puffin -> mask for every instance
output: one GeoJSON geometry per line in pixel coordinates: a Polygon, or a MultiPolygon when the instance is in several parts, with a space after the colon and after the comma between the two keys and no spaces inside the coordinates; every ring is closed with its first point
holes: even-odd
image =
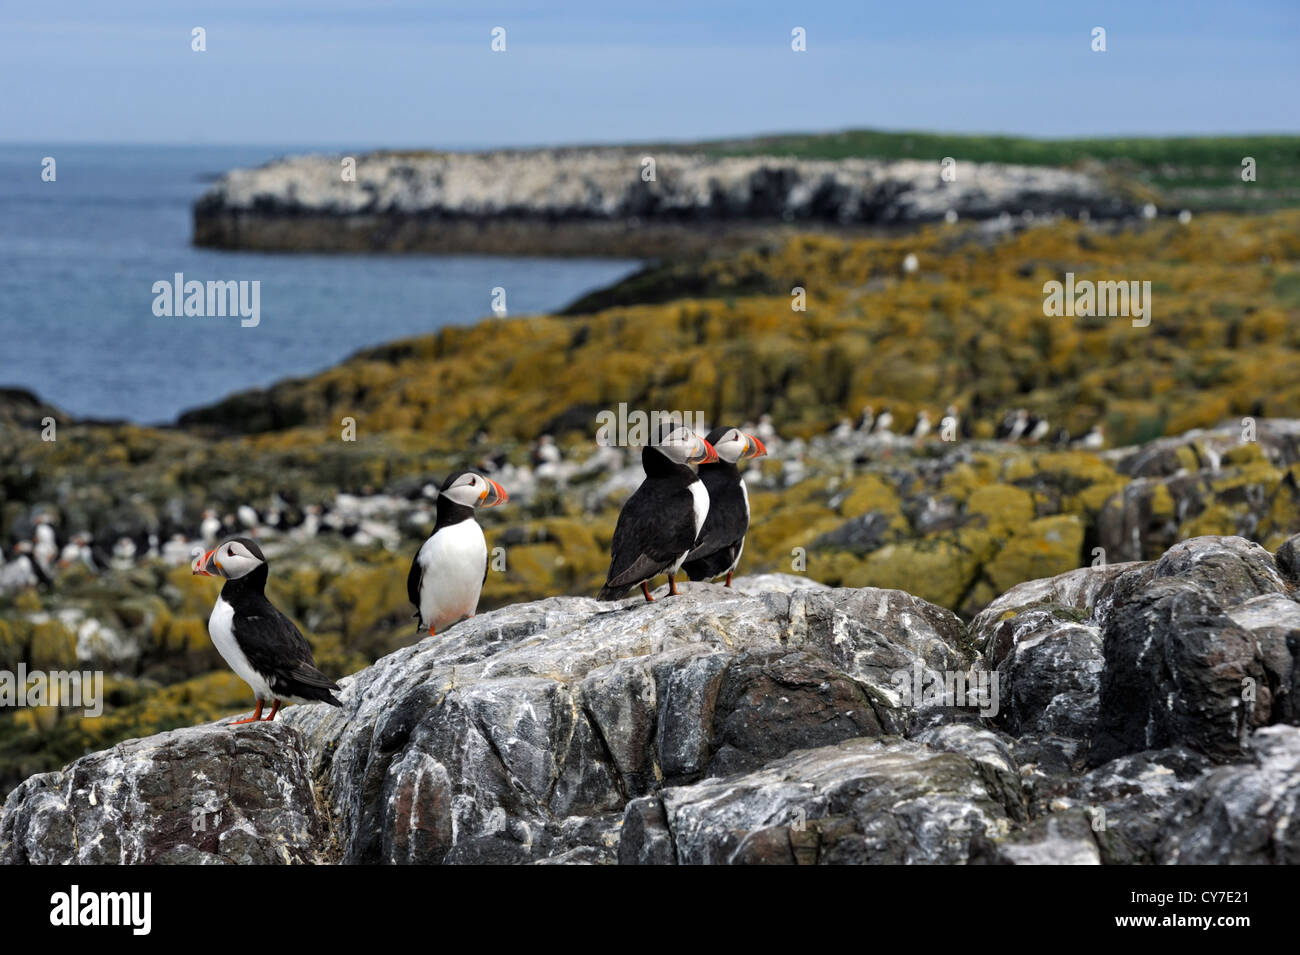
{"type": "Polygon", "coordinates": [[[709,510],[697,543],[681,566],[692,581],[709,580],[726,574],[725,587],[731,586],[734,571],[742,553],[750,516],[747,489],[737,466],[740,460],[767,455],[767,449],[759,439],[736,428],[721,427],[711,431],[706,440],[714,447],[719,461],[699,465],[699,477],[709,495],[709,510]]]}
{"type": "Polygon", "coordinates": [[[1080,437],[1070,441],[1071,446],[1089,450],[1098,450],[1104,446],[1105,440],[1103,426],[1099,424],[1094,424],[1089,431],[1080,437]]]}
{"type": "Polygon", "coordinates": [[[419,631],[434,637],[436,629],[474,615],[488,568],[488,550],[482,530],[474,518],[475,508],[497,506],[508,502],[508,495],[500,484],[474,471],[461,471],[452,474],[444,481],[437,496],[435,526],[412,560],[407,582],[408,596],[416,611],[419,631]]]}
{"type": "Polygon", "coordinates": [[[927,411],[921,409],[917,414],[911,433],[912,437],[916,439],[923,439],[931,432],[932,424],[927,411]]]}
{"type": "Polygon", "coordinates": [[[1027,424],[1022,437],[1030,443],[1036,443],[1047,437],[1050,430],[1050,424],[1045,417],[1030,413],[1028,417],[1027,424]]]}
{"type": "Polygon", "coordinates": [[[217,650],[236,674],[249,684],[256,697],[256,709],[252,716],[228,724],[235,725],[274,720],[283,702],[324,702],[340,708],[342,704],[333,693],[340,688],[316,668],[310,646],[296,625],[270,602],[264,591],[268,576],[268,563],[258,544],[248,537],[229,538],[196,559],[192,573],[199,575],[226,579],[208,622],[209,633],[217,650]],[[261,714],[266,701],[272,701],[271,714],[263,719],[261,714]]]}
{"type": "Polygon", "coordinates": [[[645,479],[620,510],[612,541],[610,564],[605,585],[598,594],[598,599],[607,601],[619,599],[630,587],[639,584],[646,601],[654,602],[647,583],[660,573],[668,573],[670,595],[677,595],[675,575],[690,552],[696,547],[710,508],[709,495],[694,466],[718,462],[718,454],[711,444],[686,427],[678,426],[665,431],[658,442],[642,448],[642,461],[645,479]]]}
{"type": "Polygon", "coordinates": [[[1029,425],[1030,414],[1023,409],[1016,409],[1005,416],[996,436],[1001,439],[1013,442],[1019,441],[1024,435],[1029,425]]]}
{"type": "Polygon", "coordinates": [[[877,434],[890,433],[894,418],[888,407],[884,407],[874,421],[872,427],[871,434],[877,434]]]}

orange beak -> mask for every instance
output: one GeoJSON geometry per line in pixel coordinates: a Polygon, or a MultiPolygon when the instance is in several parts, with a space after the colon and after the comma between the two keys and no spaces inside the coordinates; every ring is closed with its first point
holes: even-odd
{"type": "Polygon", "coordinates": [[[704,453],[702,457],[692,457],[692,463],[702,464],[711,463],[716,463],[719,459],[716,450],[710,442],[703,438],[699,439],[704,453]]]}
{"type": "Polygon", "coordinates": [[[197,560],[191,575],[214,576],[207,568],[216,550],[215,548],[197,560]]]}
{"type": "Polygon", "coordinates": [[[507,503],[509,499],[506,491],[500,484],[490,479],[485,478],[488,485],[481,496],[480,501],[480,506],[489,507],[496,506],[507,503]]]}
{"type": "Polygon", "coordinates": [[[762,441],[752,434],[745,435],[749,443],[742,457],[747,458],[753,458],[767,455],[767,450],[762,441]]]}

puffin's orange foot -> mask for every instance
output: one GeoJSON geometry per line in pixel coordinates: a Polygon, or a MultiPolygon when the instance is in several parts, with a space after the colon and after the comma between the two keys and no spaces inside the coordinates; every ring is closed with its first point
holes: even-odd
{"type": "Polygon", "coordinates": [[[273,707],[271,713],[263,721],[273,721],[275,718],[281,705],[281,701],[277,699],[273,701],[273,707]]]}
{"type": "Polygon", "coordinates": [[[651,595],[649,590],[647,581],[642,581],[641,586],[646,602],[654,602],[654,599],[651,595]]]}
{"type": "Polygon", "coordinates": [[[728,571],[726,578],[724,586],[728,588],[732,587],[733,572],[728,571]]]}
{"type": "Polygon", "coordinates": [[[669,595],[674,596],[679,595],[676,586],[675,578],[673,574],[668,574],[669,588],[669,595]]]}
{"type": "Polygon", "coordinates": [[[263,710],[264,701],[258,699],[255,711],[251,717],[245,719],[233,721],[229,724],[230,726],[241,725],[259,721],[263,710]]]}

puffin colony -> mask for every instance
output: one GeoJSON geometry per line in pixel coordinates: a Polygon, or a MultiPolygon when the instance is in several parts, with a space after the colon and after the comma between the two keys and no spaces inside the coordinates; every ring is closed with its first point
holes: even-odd
{"type": "MultiPolygon", "coordinates": [[[[683,569],[694,582],[724,577],[729,588],[741,556],[750,518],[748,495],[737,464],[768,453],[759,438],[732,427],[715,428],[705,439],[686,426],[668,424],[642,452],[645,480],[622,507],[613,536],[609,571],[598,598],[610,602],[638,585],[646,602],[654,602],[648,583],[660,574],[667,574],[670,596],[678,594],[676,576],[683,569]]],[[[269,563],[257,543],[247,536],[227,539],[195,560],[192,573],[225,580],[207,625],[214,645],[232,670],[251,687],[256,700],[253,714],[230,725],[274,720],[284,702],[342,704],[334,694],[340,687],[317,669],[309,644],[297,626],[266,597],[269,563]],[[261,716],[269,702],[270,715],[261,716]]],[[[488,550],[475,510],[507,503],[508,494],[500,484],[473,470],[451,474],[438,489],[435,528],[413,557],[406,586],[420,633],[436,636],[437,630],[475,614],[488,569],[488,550]]]]}

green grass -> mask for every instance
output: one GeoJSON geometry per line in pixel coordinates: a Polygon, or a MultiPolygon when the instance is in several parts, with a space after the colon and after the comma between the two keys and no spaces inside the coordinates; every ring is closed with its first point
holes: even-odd
{"type": "Polygon", "coordinates": [[[1222,167],[1238,174],[1243,156],[1253,156],[1261,168],[1300,169],[1300,136],[1260,136],[1046,139],[1007,136],[849,130],[835,133],[778,135],[698,143],[700,150],[719,155],[779,155],[834,159],[854,157],[937,159],[947,156],[973,161],[1062,166],[1090,159],[1104,161],[1124,160],[1148,168],[1165,165],[1222,167]]]}

